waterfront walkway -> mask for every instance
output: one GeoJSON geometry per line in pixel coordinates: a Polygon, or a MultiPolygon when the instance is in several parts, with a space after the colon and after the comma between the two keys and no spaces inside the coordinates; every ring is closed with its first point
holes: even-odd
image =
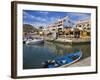
{"type": "Polygon", "coordinates": [[[69,44],[78,43],[89,43],[91,39],[90,37],[80,38],[74,38],[70,37],[72,38],[68,37],[64,38],[66,37],[59,37],[56,39],[55,39],[51,37],[45,36],[41,36],[37,35],[32,37],[43,38],[44,38],[45,41],[55,42],[62,43],[71,43],[69,44]]]}
{"type": "Polygon", "coordinates": [[[90,38],[58,38],[54,40],[51,38],[45,38],[45,40],[53,42],[51,41],[55,42],[64,43],[71,43],[69,44],[76,43],[89,43],[90,42],[90,38]]]}

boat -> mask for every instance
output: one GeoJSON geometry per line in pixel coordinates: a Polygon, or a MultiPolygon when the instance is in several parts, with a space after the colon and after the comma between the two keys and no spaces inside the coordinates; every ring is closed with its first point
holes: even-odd
{"type": "Polygon", "coordinates": [[[80,59],[82,56],[82,52],[80,51],[75,51],[77,52],[67,54],[67,55],[57,58],[53,60],[48,60],[43,63],[42,63],[44,68],[53,68],[65,66],[71,65],[73,63],[77,62],[79,59],[80,61],[80,59]]]}
{"type": "Polygon", "coordinates": [[[23,44],[26,44],[27,39],[25,39],[27,38],[23,39],[23,44]]]}
{"type": "Polygon", "coordinates": [[[44,42],[45,41],[41,38],[37,38],[33,39],[28,39],[26,42],[26,44],[39,44],[44,42]]]}

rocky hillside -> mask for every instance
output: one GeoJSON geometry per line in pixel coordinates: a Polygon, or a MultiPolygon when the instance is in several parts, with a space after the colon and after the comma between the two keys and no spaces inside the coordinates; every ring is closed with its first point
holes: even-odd
{"type": "Polygon", "coordinates": [[[23,24],[23,32],[27,33],[31,32],[35,32],[39,30],[37,29],[33,26],[29,24],[23,24]]]}

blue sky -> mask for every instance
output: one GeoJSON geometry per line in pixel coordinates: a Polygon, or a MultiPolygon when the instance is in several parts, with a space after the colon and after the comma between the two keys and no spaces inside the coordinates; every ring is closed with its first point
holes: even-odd
{"type": "Polygon", "coordinates": [[[66,16],[68,16],[73,23],[75,23],[79,20],[83,20],[90,19],[91,18],[91,14],[89,13],[82,13],[68,12],[59,12],[45,11],[39,11],[27,10],[23,10],[23,24],[29,24],[35,26],[36,27],[43,26],[47,27],[46,26],[53,23],[57,21],[57,19],[60,19],[66,16]]]}

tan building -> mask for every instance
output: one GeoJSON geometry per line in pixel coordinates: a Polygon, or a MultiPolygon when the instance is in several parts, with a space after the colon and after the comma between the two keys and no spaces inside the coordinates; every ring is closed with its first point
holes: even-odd
{"type": "Polygon", "coordinates": [[[81,30],[90,31],[91,25],[91,24],[90,20],[84,20],[82,21],[78,21],[76,25],[77,28],[81,30]]]}
{"type": "Polygon", "coordinates": [[[83,21],[78,21],[76,25],[76,29],[77,27],[79,29],[81,34],[80,35],[84,37],[85,36],[90,36],[91,28],[91,21],[89,20],[81,20],[83,21]]]}
{"type": "Polygon", "coordinates": [[[64,21],[65,23],[68,19],[68,16],[65,17],[56,21],[55,23],[48,25],[47,29],[51,32],[55,31],[56,32],[65,30],[64,29],[64,21]]]}

